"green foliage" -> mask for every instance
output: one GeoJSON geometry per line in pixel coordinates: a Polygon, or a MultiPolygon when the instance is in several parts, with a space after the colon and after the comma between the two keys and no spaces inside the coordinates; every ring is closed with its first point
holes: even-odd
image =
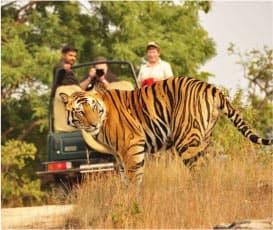
{"type": "Polygon", "coordinates": [[[1,188],[2,198],[2,205],[15,206],[30,205],[34,202],[40,201],[44,194],[40,190],[40,181],[35,178],[33,170],[31,166],[35,158],[36,148],[33,144],[27,144],[29,143],[13,140],[9,140],[2,146],[1,163],[1,170],[2,168],[1,178],[2,184],[1,188]]]}
{"type": "Polygon", "coordinates": [[[265,103],[264,99],[262,99],[257,95],[253,95],[251,99],[251,107],[254,115],[253,119],[255,122],[255,129],[260,131],[261,134],[265,136],[265,137],[272,138],[273,132],[273,105],[272,103],[273,101],[266,103],[265,103]]]}
{"type": "Polygon", "coordinates": [[[273,74],[273,50],[265,46],[262,50],[254,49],[242,53],[235,45],[231,43],[228,49],[230,55],[236,55],[239,59],[237,64],[241,65],[244,71],[244,76],[249,82],[249,94],[256,94],[258,89],[261,93],[265,93],[265,97],[272,97],[273,91],[272,92],[273,80],[272,78],[273,74]]]}
{"type": "MultiPolygon", "coordinates": [[[[213,133],[212,142],[212,146],[213,152],[219,154],[223,154],[227,156],[238,157],[242,151],[242,146],[249,148],[255,149],[255,153],[261,157],[269,153],[272,153],[272,147],[267,147],[259,145],[253,145],[250,140],[244,137],[227,117],[221,116],[216,125],[215,129],[213,133]]],[[[267,133],[265,133],[263,128],[262,122],[268,122],[268,120],[263,120],[266,116],[257,114],[261,113],[260,111],[244,104],[244,93],[242,89],[239,89],[236,93],[232,99],[230,99],[231,103],[241,115],[243,119],[255,133],[261,136],[266,136],[267,133]]],[[[222,89],[223,92],[226,92],[226,89],[222,89]]],[[[269,129],[271,127],[266,127],[269,129]]],[[[266,110],[263,111],[267,112],[266,110]]]]}
{"type": "Polygon", "coordinates": [[[231,44],[228,50],[231,55],[236,55],[239,59],[237,64],[241,65],[244,71],[244,76],[248,81],[248,93],[247,102],[253,109],[253,114],[255,114],[253,118],[256,122],[255,127],[256,129],[261,131],[264,136],[272,137],[273,129],[273,125],[272,121],[273,115],[273,55],[273,49],[269,49],[268,47],[264,47],[262,50],[254,49],[247,51],[243,53],[233,44],[231,44]]]}

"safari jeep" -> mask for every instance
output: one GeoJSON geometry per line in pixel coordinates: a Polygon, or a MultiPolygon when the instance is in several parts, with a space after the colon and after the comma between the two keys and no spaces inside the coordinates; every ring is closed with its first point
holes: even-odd
{"type": "MultiPolygon", "coordinates": [[[[113,156],[109,154],[101,153],[95,149],[86,144],[86,142],[83,137],[81,130],[69,131],[57,131],[53,120],[58,118],[54,117],[53,106],[53,98],[50,98],[49,115],[49,133],[47,139],[47,161],[42,163],[42,170],[35,173],[41,177],[44,183],[55,181],[65,180],[65,181],[77,178],[77,181],[83,173],[106,172],[115,170],[115,160],[113,156]]],[[[97,62],[92,62],[84,63],[73,66],[73,69],[76,73],[78,77],[83,76],[87,76],[89,69],[97,64],[107,63],[108,67],[108,70],[116,76],[117,81],[110,84],[111,88],[119,88],[124,82],[131,85],[132,89],[137,88],[136,74],[133,66],[130,62],[124,61],[103,61],[97,62]]]]}

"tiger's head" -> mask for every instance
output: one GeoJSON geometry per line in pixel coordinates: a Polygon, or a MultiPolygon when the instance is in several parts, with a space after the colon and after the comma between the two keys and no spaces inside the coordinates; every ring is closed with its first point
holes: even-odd
{"type": "Polygon", "coordinates": [[[95,135],[99,132],[102,125],[106,117],[106,110],[104,105],[102,101],[98,100],[95,96],[88,94],[85,92],[75,92],[70,96],[64,93],[59,94],[65,106],[65,110],[67,111],[67,124],[75,128],[82,129],[86,130],[88,132],[92,134],[90,135],[95,135]]]}

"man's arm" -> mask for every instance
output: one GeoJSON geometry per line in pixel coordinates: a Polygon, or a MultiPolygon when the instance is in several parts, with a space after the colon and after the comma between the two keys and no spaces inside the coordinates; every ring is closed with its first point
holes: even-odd
{"type": "Polygon", "coordinates": [[[71,66],[70,64],[66,64],[62,62],[58,64],[57,64],[54,69],[54,81],[55,85],[57,85],[61,84],[61,83],[65,76],[67,71],[73,71],[71,70],[71,66]]]}
{"type": "Polygon", "coordinates": [[[145,79],[143,79],[144,77],[143,78],[144,70],[144,65],[141,65],[137,79],[138,85],[140,86],[142,81],[145,79]]]}
{"type": "Polygon", "coordinates": [[[80,87],[84,90],[86,90],[87,89],[89,85],[93,80],[96,76],[96,70],[95,68],[91,68],[89,71],[88,77],[81,81],[80,83],[80,87]]]}
{"type": "Polygon", "coordinates": [[[91,83],[92,79],[89,77],[86,78],[86,79],[81,82],[80,81],[80,85],[81,89],[86,90],[89,84],[91,83]]]}
{"type": "Polygon", "coordinates": [[[63,63],[60,63],[56,65],[53,70],[53,80],[51,93],[51,97],[52,99],[55,95],[56,88],[58,87],[65,75],[65,71],[63,67],[63,63]]]}
{"type": "Polygon", "coordinates": [[[164,71],[165,79],[169,78],[174,76],[172,70],[171,65],[167,62],[165,62],[165,66],[164,71]]]}

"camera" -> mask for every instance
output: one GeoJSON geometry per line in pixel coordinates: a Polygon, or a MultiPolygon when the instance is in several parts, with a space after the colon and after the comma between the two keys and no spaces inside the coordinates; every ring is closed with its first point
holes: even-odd
{"type": "Polygon", "coordinates": [[[96,69],[96,76],[98,77],[102,77],[104,74],[104,70],[102,69],[96,69]]]}

